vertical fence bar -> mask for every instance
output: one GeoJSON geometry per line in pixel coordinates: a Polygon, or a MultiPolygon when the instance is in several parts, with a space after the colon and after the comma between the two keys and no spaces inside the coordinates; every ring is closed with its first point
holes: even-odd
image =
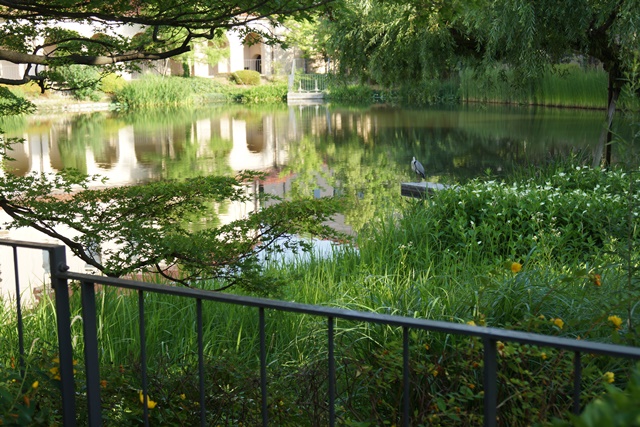
{"type": "Polygon", "coordinates": [[[142,383],[142,393],[143,397],[142,401],[143,407],[143,415],[145,427],[149,427],[148,394],[147,364],[146,359],[146,338],[144,314],[144,292],[139,289],[138,294],[139,322],[140,346],[141,367],[142,383]]]}
{"type": "Polygon", "coordinates": [[[95,290],[94,282],[82,282],[81,295],[83,320],[85,367],[88,405],[88,412],[89,426],[98,427],[102,426],[100,395],[100,380],[98,350],[96,313],[95,290]]]}
{"type": "Polygon", "coordinates": [[[484,353],[484,367],[483,372],[484,394],[484,427],[495,427],[497,424],[497,345],[496,341],[488,337],[483,337],[484,353]]]}
{"type": "Polygon", "coordinates": [[[408,427],[410,418],[409,416],[410,412],[410,389],[409,366],[409,328],[405,326],[403,328],[403,425],[404,427],[408,427]]]}
{"type": "Polygon", "coordinates": [[[200,423],[202,427],[206,426],[205,388],[205,377],[204,354],[203,324],[202,309],[202,299],[196,299],[197,321],[197,334],[198,356],[199,378],[199,390],[200,412],[200,423]]]}
{"type": "Polygon", "coordinates": [[[264,307],[259,307],[259,323],[260,345],[260,376],[261,380],[262,412],[262,425],[266,427],[268,424],[267,383],[266,360],[266,331],[265,312],[264,307]]]}
{"type": "Polygon", "coordinates": [[[328,377],[329,409],[329,423],[330,427],[335,427],[335,396],[336,392],[335,388],[336,374],[334,352],[334,318],[330,315],[328,318],[328,368],[329,370],[328,377]]]}
{"type": "Polygon", "coordinates": [[[59,354],[59,369],[61,382],[62,404],[62,411],[63,425],[66,427],[72,427],[76,426],[76,415],[75,389],[73,367],[73,349],[71,336],[69,290],[67,280],[62,278],[57,278],[57,273],[63,272],[67,271],[65,248],[63,245],[50,249],[50,256],[52,276],[52,287],[55,292],[55,296],[59,354]]]}
{"type": "Polygon", "coordinates": [[[578,350],[574,354],[574,379],[573,402],[573,413],[577,415],[580,414],[581,405],[580,404],[580,397],[582,377],[581,354],[578,350]]]}
{"type": "Polygon", "coordinates": [[[19,353],[19,357],[18,361],[21,375],[22,378],[24,375],[25,362],[24,357],[24,334],[22,313],[21,304],[21,294],[19,276],[18,256],[17,251],[17,246],[12,246],[13,254],[15,284],[16,296],[16,307],[17,323],[18,333],[19,353]]]}

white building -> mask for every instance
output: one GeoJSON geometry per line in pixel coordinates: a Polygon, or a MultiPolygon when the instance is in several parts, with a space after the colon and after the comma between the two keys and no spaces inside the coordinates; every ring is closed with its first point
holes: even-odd
{"type": "MultiPolygon", "coordinates": [[[[232,29],[226,32],[227,45],[229,50],[229,56],[224,58],[214,65],[209,64],[201,46],[211,42],[203,41],[198,42],[194,45],[193,60],[188,61],[189,72],[192,76],[205,77],[213,77],[219,74],[226,74],[241,70],[254,70],[265,76],[290,74],[294,60],[296,69],[304,68],[305,61],[298,49],[292,48],[286,50],[277,45],[270,45],[263,43],[261,36],[256,32],[250,32],[246,36],[232,29]]],[[[155,61],[144,61],[141,65],[141,72],[122,74],[125,79],[134,79],[145,73],[154,73],[164,75],[183,75],[184,71],[182,63],[173,59],[155,61]]],[[[0,78],[21,79],[26,69],[26,64],[16,64],[0,59],[0,78]]],[[[94,28],[88,25],[74,23],[61,23],[57,25],[76,31],[86,37],[94,36],[94,28]]],[[[250,28],[266,29],[277,35],[283,35],[287,29],[283,27],[275,28],[267,27],[267,23],[259,21],[248,24],[250,28]]],[[[134,36],[142,31],[142,26],[120,26],[117,34],[130,37],[134,36]]]]}

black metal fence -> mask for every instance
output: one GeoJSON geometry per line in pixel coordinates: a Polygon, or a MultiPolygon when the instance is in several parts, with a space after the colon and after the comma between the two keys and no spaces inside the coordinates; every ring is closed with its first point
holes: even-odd
{"type": "Polygon", "coordinates": [[[340,319],[401,327],[403,332],[403,382],[402,425],[408,426],[410,422],[409,330],[420,330],[462,335],[481,338],[483,348],[484,426],[497,425],[498,373],[497,341],[510,342],[567,350],[574,353],[573,390],[573,413],[579,413],[582,382],[582,354],[595,354],[640,360],[640,348],[600,343],[493,328],[357,311],[227,294],[189,288],[169,286],[70,272],[66,262],[64,246],[17,241],[0,240],[0,245],[12,247],[15,277],[17,321],[20,355],[24,354],[17,247],[48,251],[51,269],[51,285],[55,292],[61,384],[63,424],[68,427],[76,425],[76,394],[74,376],[68,280],[80,282],[83,324],[88,418],[90,426],[102,426],[100,387],[99,352],[96,322],[96,306],[95,293],[96,285],[109,286],[136,291],[138,299],[143,404],[145,425],[149,424],[147,399],[148,393],[144,293],[158,293],[195,299],[196,305],[197,348],[199,375],[200,425],[206,426],[204,350],[202,307],[204,301],[214,301],[258,308],[262,426],[268,425],[269,418],[267,402],[268,392],[265,325],[265,310],[272,310],[318,316],[327,318],[328,368],[328,419],[331,426],[335,426],[336,370],[334,354],[334,321],[340,319]]]}

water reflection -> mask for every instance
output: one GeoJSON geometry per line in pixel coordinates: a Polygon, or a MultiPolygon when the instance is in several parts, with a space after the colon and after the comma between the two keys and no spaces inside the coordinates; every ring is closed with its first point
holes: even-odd
{"type": "MultiPolygon", "coordinates": [[[[457,109],[406,110],[386,107],[355,108],[315,105],[252,108],[240,106],[218,106],[206,109],[162,111],[133,114],[101,113],[85,114],[62,114],[0,120],[7,137],[25,138],[25,145],[16,147],[12,155],[15,160],[4,165],[5,170],[20,175],[36,172],[51,172],[71,167],[108,178],[108,185],[120,185],[209,174],[231,175],[240,170],[252,169],[267,172],[267,178],[245,190],[266,192],[285,197],[317,197],[340,194],[350,201],[344,215],[337,218],[335,227],[357,231],[373,217],[377,210],[402,201],[399,195],[401,182],[415,180],[409,165],[413,155],[425,164],[428,181],[464,180],[487,173],[506,174],[516,165],[535,164],[577,150],[589,151],[597,144],[604,112],[594,111],[493,107],[469,107],[457,109]]],[[[249,204],[222,204],[214,207],[216,223],[227,223],[260,208],[256,199],[249,204]]],[[[17,237],[26,240],[43,240],[41,236],[28,236],[24,230],[17,237]]],[[[623,135],[630,133],[624,126],[618,131],[623,135]]]]}

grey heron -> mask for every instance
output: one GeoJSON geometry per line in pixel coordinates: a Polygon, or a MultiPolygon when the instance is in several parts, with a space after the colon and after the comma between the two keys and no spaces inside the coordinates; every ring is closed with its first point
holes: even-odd
{"type": "Polygon", "coordinates": [[[412,158],[411,165],[412,169],[417,175],[423,177],[421,178],[425,178],[425,170],[422,164],[414,157],[412,158]]]}

